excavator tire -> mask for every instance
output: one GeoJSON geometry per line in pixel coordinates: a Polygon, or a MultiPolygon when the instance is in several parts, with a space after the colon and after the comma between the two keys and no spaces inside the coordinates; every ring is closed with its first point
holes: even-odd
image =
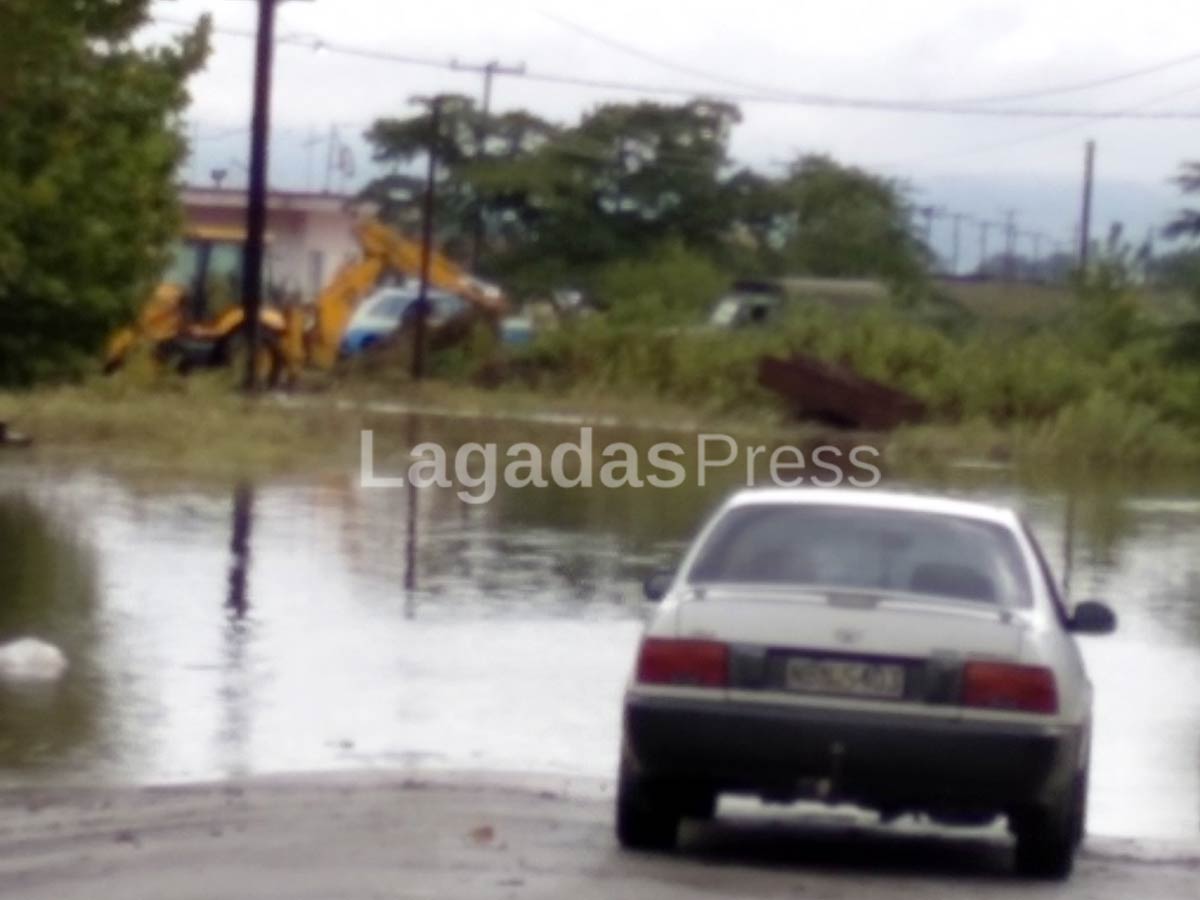
{"type": "MultiPolygon", "coordinates": [[[[262,328],[259,333],[259,375],[262,383],[269,388],[274,388],[279,385],[285,370],[285,362],[281,344],[281,336],[270,329],[262,328]]],[[[216,343],[214,347],[211,366],[233,366],[244,365],[246,343],[247,339],[244,327],[240,327],[216,343]]]]}

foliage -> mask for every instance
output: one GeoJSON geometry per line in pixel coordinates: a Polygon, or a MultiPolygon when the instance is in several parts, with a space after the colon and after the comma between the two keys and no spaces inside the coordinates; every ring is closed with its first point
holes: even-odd
{"type": "Polygon", "coordinates": [[[781,183],[771,186],[778,196],[777,207],[783,210],[783,221],[776,226],[782,232],[783,244],[779,251],[784,269],[790,273],[848,277],[878,277],[903,290],[915,290],[923,285],[930,255],[908,227],[902,192],[898,184],[855,167],[843,166],[825,156],[805,156],[794,163],[781,183]]]}
{"type": "Polygon", "coordinates": [[[1077,274],[1076,289],[1077,306],[1075,318],[1080,330],[1076,337],[1092,343],[1099,352],[1115,350],[1127,345],[1145,329],[1146,323],[1129,276],[1129,270],[1122,256],[1109,256],[1100,260],[1085,273],[1077,274]]]}
{"type": "Polygon", "coordinates": [[[680,241],[674,240],[660,246],[643,258],[617,260],[601,268],[593,281],[592,293],[614,325],[639,324],[646,325],[698,322],[726,288],[727,279],[720,269],[709,259],[690,250],[680,241]]]}
{"type": "Polygon", "coordinates": [[[1200,312],[1200,247],[1190,246],[1160,255],[1153,260],[1150,275],[1154,283],[1159,286],[1184,292],[1195,304],[1200,312]]]}
{"type": "Polygon", "coordinates": [[[110,329],[127,319],[161,267],[163,249],[174,233],[178,222],[175,175],[186,149],[177,118],[187,101],[186,79],[204,63],[208,42],[207,20],[169,47],[143,49],[132,46],[130,36],[149,16],[150,0],[6,0],[0,7],[0,192],[0,383],[25,383],[42,376],[62,374],[93,352],[110,329]]]}
{"type": "MultiPolygon", "coordinates": [[[[744,170],[729,173],[728,143],[741,114],[730,104],[701,100],[675,105],[646,102],[601,105],[571,127],[557,127],[522,111],[485,120],[468,98],[446,97],[437,142],[443,174],[439,184],[439,232],[444,245],[461,253],[482,221],[485,240],[484,268],[520,291],[541,291],[596,280],[601,269],[640,259],[664,245],[679,245],[725,269],[749,276],[782,273],[880,277],[905,290],[922,286],[928,254],[908,230],[902,187],[893,182],[821,157],[802,157],[779,178],[744,170]]],[[[395,171],[366,189],[393,222],[415,229],[421,193],[411,170],[434,140],[428,112],[406,119],[379,119],[367,134],[378,159],[392,163],[395,171]]]]}
{"type": "Polygon", "coordinates": [[[412,174],[413,164],[426,158],[431,144],[436,140],[439,168],[436,214],[440,239],[452,253],[465,254],[477,228],[500,234],[511,233],[522,212],[524,164],[556,131],[550,123],[521,111],[485,117],[470,98],[455,94],[437,97],[440,109],[436,132],[429,100],[421,100],[424,110],[408,118],[385,118],[376,121],[366,133],[377,161],[391,164],[392,172],[366,186],[364,196],[378,203],[382,217],[407,230],[418,231],[425,179],[412,174]],[[497,175],[512,175],[511,181],[497,175]]]}
{"type": "Polygon", "coordinates": [[[730,331],[701,328],[659,328],[600,315],[545,334],[520,356],[518,368],[534,386],[552,392],[569,392],[583,385],[684,403],[715,412],[762,410],[786,413],[786,404],[755,383],[756,364],[761,355],[801,353],[845,365],[864,376],[904,389],[926,402],[934,423],[984,422],[996,427],[1037,426],[1056,433],[1098,431],[1127,414],[1131,434],[1153,427],[1197,435],[1200,430],[1200,369],[1164,364],[1162,340],[1140,336],[1120,345],[1099,341],[1077,327],[1040,329],[1026,334],[995,335],[981,329],[956,337],[921,323],[902,307],[891,306],[848,315],[815,306],[800,309],[779,328],[730,331]]]}
{"type": "MultiPolygon", "coordinates": [[[[1200,238],[1200,210],[1192,209],[1185,209],[1180,211],[1165,230],[1167,238],[1200,238]]],[[[1200,161],[1193,161],[1184,163],[1179,174],[1174,180],[1185,195],[1200,194],[1200,161]]]]}

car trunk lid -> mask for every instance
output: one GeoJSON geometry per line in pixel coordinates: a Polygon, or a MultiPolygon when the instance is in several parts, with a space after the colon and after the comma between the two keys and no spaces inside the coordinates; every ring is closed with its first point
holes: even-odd
{"type": "Polygon", "coordinates": [[[788,659],[798,657],[843,659],[902,664],[906,671],[906,699],[953,703],[957,697],[959,672],[965,659],[1012,661],[1019,658],[1027,620],[1020,612],[998,606],[939,599],[918,595],[762,588],[697,588],[678,605],[678,637],[716,639],[733,647],[732,687],[782,689],[788,659]]]}

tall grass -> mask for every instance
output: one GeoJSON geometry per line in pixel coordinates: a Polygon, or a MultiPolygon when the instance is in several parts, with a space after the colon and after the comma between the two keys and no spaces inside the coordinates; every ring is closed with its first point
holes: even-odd
{"type": "Polygon", "coordinates": [[[848,366],[858,373],[914,394],[928,405],[932,425],[962,426],[963,422],[1008,430],[1029,453],[1086,457],[1097,462],[1139,458],[1158,453],[1176,460],[1188,456],[1187,447],[1200,447],[1200,366],[1171,362],[1163,331],[1145,328],[1124,302],[1109,299],[1082,310],[1053,327],[995,333],[979,327],[957,335],[917,322],[897,308],[879,307],[846,316],[822,307],[804,308],[776,328],[735,332],[620,322],[597,316],[546,334],[514,360],[514,368],[529,386],[554,393],[590,389],[685,403],[716,414],[754,410],[786,416],[787,403],[756,383],[757,360],[764,355],[801,353],[848,366]]]}

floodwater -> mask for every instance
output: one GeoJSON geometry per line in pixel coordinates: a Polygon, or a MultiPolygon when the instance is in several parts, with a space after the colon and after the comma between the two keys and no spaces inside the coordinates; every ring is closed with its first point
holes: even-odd
{"type": "MultiPolygon", "coordinates": [[[[640,581],[649,571],[669,566],[727,485],[675,489],[500,489],[492,503],[467,506],[449,490],[362,489],[356,474],[215,488],[101,474],[100,469],[41,469],[13,456],[0,460],[0,641],[31,633],[61,646],[72,664],[58,686],[0,687],[0,785],[36,782],[168,782],[270,772],[423,766],[611,775],[615,767],[620,697],[641,624],[640,581]]],[[[1069,557],[1072,596],[1104,596],[1122,617],[1118,635],[1083,640],[1097,694],[1090,830],[1111,836],[1200,837],[1200,489],[1200,485],[1159,488],[1104,484],[1069,490],[1054,484],[1023,485],[1010,471],[962,471],[938,484],[887,477],[884,487],[933,488],[1022,507],[1060,570],[1069,557]]],[[[464,428],[424,420],[422,439],[466,440],[464,428]]]]}

